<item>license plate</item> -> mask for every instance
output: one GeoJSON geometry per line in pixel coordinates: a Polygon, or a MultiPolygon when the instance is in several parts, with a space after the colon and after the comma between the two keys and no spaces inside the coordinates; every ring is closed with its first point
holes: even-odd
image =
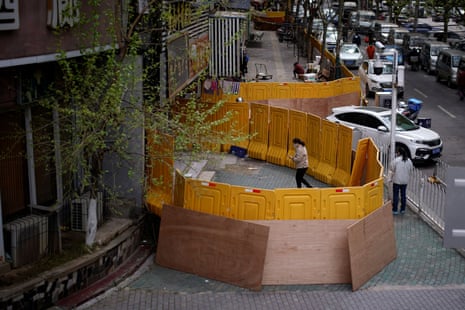
{"type": "Polygon", "coordinates": [[[432,154],[438,154],[442,151],[441,150],[440,148],[437,148],[432,150],[432,154]]]}

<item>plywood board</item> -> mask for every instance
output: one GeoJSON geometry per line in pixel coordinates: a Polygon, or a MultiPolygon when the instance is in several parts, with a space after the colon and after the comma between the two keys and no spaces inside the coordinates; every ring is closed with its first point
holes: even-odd
{"type": "Polygon", "coordinates": [[[348,236],[350,259],[352,278],[352,288],[354,292],[370,279],[396,258],[397,253],[391,202],[389,201],[383,206],[356,223],[348,227],[348,236]]]}
{"type": "Polygon", "coordinates": [[[350,283],[351,281],[348,245],[347,240],[347,227],[356,222],[356,220],[296,220],[276,221],[249,221],[252,223],[269,226],[270,230],[263,277],[263,285],[326,284],[350,283]]]}
{"type": "Polygon", "coordinates": [[[164,205],[156,256],[156,263],[162,266],[247,288],[260,291],[261,287],[269,231],[268,227],[260,225],[207,214],[172,206],[164,205]]]}

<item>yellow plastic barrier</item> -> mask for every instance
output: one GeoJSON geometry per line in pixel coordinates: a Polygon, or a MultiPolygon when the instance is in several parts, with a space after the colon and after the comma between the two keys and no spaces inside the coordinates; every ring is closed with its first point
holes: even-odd
{"type": "Polygon", "coordinates": [[[383,195],[384,193],[384,184],[382,177],[374,181],[367,183],[363,187],[365,194],[365,215],[369,214],[378,208],[384,203],[383,195]]]}
{"type": "Polygon", "coordinates": [[[268,162],[280,165],[284,165],[286,161],[287,148],[288,142],[288,130],[289,114],[289,110],[281,108],[274,107],[270,107],[270,122],[269,145],[267,154],[266,159],[268,162]]]}
{"type": "MultiPolygon", "coordinates": [[[[360,219],[383,205],[383,177],[379,174],[377,179],[365,184],[364,186],[350,187],[321,188],[301,189],[278,189],[270,190],[233,186],[226,184],[187,179],[185,183],[184,206],[186,208],[221,216],[250,220],[259,219],[273,220],[312,219],[360,219]]],[[[378,151],[371,139],[362,139],[358,145],[357,154],[360,152],[366,156],[366,150],[378,151]]],[[[362,166],[361,171],[366,171],[369,163],[365,159],[358,164],[362,166]]],[[[382,171],[382,167],[376,159],[373,163],[377,167],[378,171],[382,171]]],[[[368,169],[375,169],[375,166],[368,169]]]]}
{"type": "Polygon", "coordinates": [[[230,185],[228,184],[191,179],[187,179],[185,184],[184,201],[184,208],[215,215],[229,217],[230,191],[230,185]]]}
{"type": "Polygon", "coordinates": [[[347,186],[349,182],[350,178],[351,169],[352,161],[352,129],[348,127],[344,126],[338,126],[337,152],[336,169],[332,178],[330,184],[334,186],[347,186]]]}
{"type": "Polygon", "coordinates": [[[184,201],[185,183],[185,179],[182,173],[177,169],[176,168],[175,175],[175,183],[173,191],[173,205],[183,207],[184,205],[184,201]]]}
{"type": "Polygon", "coordinates": [[[163,204],[172,204],[173,178],[173,165],[174,141],[173,137],[168,135],[147,131],[146,138],[147,136],[148,146],[147,150],[148,154],[147,177],[147,183],[146,204],[148,209],[155,214],[160,215],[163,204]]]}
{"type": "Polygon", "coordinates": [[[330,122],[326,120],[321,120],[321,142],[320,159],[319,163],[314,172],[313,176],[319,180],[325,183],[330,184],[336,167],[337,149],[338,125],[334,123],[330,122]]]}
{"type": "MultiPolygon", "coordinates": [[[[292,141],[295,137],[299,138],[307,144],[307,114],[303,112],[293,110],[289,110],[289,130],[288,147],[287,145],[288,151],[288,156],[294,156],[295,152],[294,147],[292,141]]],[[[286,160],[285,164],[289,167],[294,167],[294,162],[286,156],[286,160]]]]}
{"type": "MultiPolygon", "coordinates": [[[[246,137],[245,136],[249,135],[249,107],[248,103],[236,103],[226,102],[217,113],[217,120],[223,119],[228,111],[232,111],[233,115],[231,119],[227,122],[221,124],[219,131],[223,133],[230,133],[226,135],[234,138],[240,136],[246,137]]],[[[249,144],[249,140],[248,139],[241,141],[239,141],[233,145],[239,146],[247,149],[249,144]]],[[[229,152],[230,149],[230,145],[223,145],[223,152],[229,152]]]]}
{"type": "Polygon", "coordinates": [[[275,218],[275,193],[271,190],[244,187],[236,186],[231,186],[230,216],[235,219],[246,220],[271,220],[275,218]]]}
{"type": "Polygon", "coordinates": [[[321,130],[321,118],[315,115],[311,114],[307,114],[307,138],[306,145],[308,153],[309,164],[309,168],[308,173],[311,175],[315,175],[316,170],[320,162],[321,144],[321,140],[320,136],[321,130]]]}
{"type": "Polygon", "coordinates": [[[365,215],[364,196],[364,189],[360,187],[343,187],[341,188],[328,188],[320,189],[321,195],[321,219],[354,219],[361,218],[365,215]]]}
{"type": "Polygon", "coordinates": [[[248,154],[249,157],[265,161],[268,150],[269,124],[269,106],[262,104],[251,103],[250,107],[251,111],[250,130],[251,134],[253,135],[249,143],[248,154]]]}
{"type": "Polygon", "coordinates": [[[276,218],[277,220],[316,219],[320,219],[321,215],[320,196],[320,189],[313,188],[309,189],[274,189],[276,200],[276,218]]]}

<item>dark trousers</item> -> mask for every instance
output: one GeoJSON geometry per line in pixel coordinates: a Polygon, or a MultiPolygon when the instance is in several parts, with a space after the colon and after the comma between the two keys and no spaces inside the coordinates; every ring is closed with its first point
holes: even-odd
{"type": "Polygon", "coordinates": [[[401,211],[405,211],[406,207],[406,192],[407,184],[399,184],[393,183],[393,199],[392,203],[393,211],[398,211],[399,194],[400,192],[401,211]]]}
{"type": "Polygon", "coordinates": [[[297,188],[301,188],[302,187],[302,183],[308,187],[310,188],[312,187],[304,178],[304,176],[308,168],[299,168],[297,169],[296,170],[296,177],[297,188]]]}

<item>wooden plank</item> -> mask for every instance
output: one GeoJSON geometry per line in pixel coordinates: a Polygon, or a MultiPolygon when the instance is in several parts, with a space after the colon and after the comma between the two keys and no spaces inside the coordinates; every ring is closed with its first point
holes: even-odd
{"type": "Polygon", "coordinates": [[[260,290],[262,281],[267,244],[269,232],[269,228],[265,226],[207,214],[172,206],[164,205],[156,256],[156,263],[162,266],[198,275],[204,277],[221,281],[253,290],[260,290]]]}
{"type": "Polygon", "coordinates": [[[269,226],[270,230],[263,277],[263,285],[321,284],[351,283],[351,279],[347,238],[347,227],[357,220],[296,220],[276,221],[249,221],[253,223],[269,226]]]}
{"type": "Polygon", "coordinates": [[[391,202],[389,201],[383,206],[356,223],[348,227],[348,238],[351,270],[352,276],[352,287],[353,291],[357,290],[370,279],[396,258],[397,253],[391,202]]]}

